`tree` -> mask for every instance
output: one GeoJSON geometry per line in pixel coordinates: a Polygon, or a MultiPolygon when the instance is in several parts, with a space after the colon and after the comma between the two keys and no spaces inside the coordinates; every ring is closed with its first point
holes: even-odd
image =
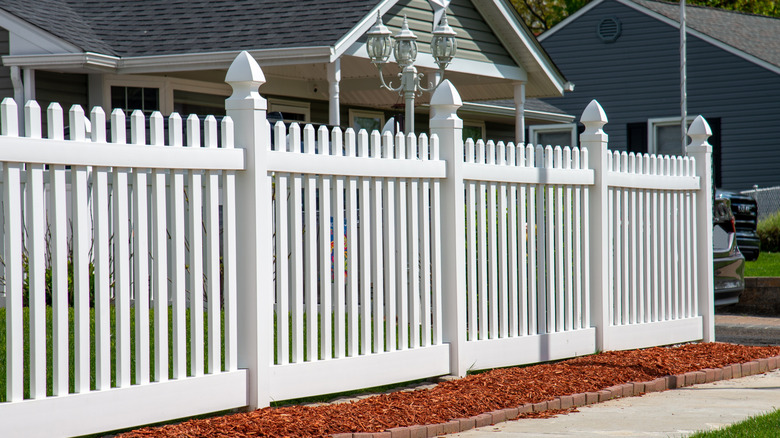
{"type": "MultiPolygon", "coordinates": [[[[590,2],[592,0],[510,0],[531,31],[536,35],[540,34],[548,30],[590,2]]],[[[761,15],[780,17],[780,7],[775,0],[689,0],[686,4],[705,6],[761,15]]]]}

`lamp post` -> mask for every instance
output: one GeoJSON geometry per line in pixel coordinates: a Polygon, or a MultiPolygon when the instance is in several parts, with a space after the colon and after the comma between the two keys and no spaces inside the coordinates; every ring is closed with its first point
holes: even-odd
{"type": "Polygon", "coordinates": [[[431,52],[438,66],[438,77],[428,88],[421,85],[423,74],[418,72],[414,65],[418,52],[416,42],[417,38],[409,28],[406,15],[399,33],[393,37],[378,15],[377,22],[367,34],[367,49],[370,60],[378,69],[382,83],[381,87],[403,95],[405,102],[405,127],[408,134],[414,132],[414,98],[425,92],[431,92],[437,87],[443,78],[445,70],[453,58],[457,49],[456,34],[448,24],[445,14],[438,26],[434,29],[431,44],[431,52]],[[384,65],[388,62],[391,50],[402,71],[398,75],[401,81],[399,86],[395,87],[385,81],[382,71],[384,65]]]}

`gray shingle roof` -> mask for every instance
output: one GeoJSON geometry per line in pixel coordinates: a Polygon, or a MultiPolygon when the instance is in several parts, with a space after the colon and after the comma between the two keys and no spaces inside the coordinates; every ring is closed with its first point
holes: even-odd
{"type": "MultiPolygon", "coordinates": [[[[686,26],[709,36],[737,49],[776,66],[780,67],[780,19],[701,6],[686,5],[686,26]]],[[[679,3],[673,3],[650,0],[631,0],[636,4],[651,10],[679,23],[679,3]]]]}
{"type": "Polygon", "coordinates": [[[0,8],[86,51],[118,56],[140,56],[279,48],[332,46],[375,7],[381,0],[121,0],[1,0],[0,8]]]}

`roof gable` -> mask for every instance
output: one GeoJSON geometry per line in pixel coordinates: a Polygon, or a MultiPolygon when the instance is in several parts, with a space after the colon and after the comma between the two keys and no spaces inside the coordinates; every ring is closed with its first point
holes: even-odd
{"type": "MultiPolygon", "coordinates": [[[[780,74],[780,19],[777,18],[693,5],[686,5],[686,24],[687,32],[723,49],[780,74]]],[[[675,27],[679,28],[679,3],[651,0],[614,0],[638,11],[675,27]]],[[[597,6],[609,0],[595,0],[561,22],[538,38],[541,43],[597,6]]]]}
{"type": "MultiPolygon", "coordinates": [[[[686,26],[713,38],[730,46],[776,66],[780,67],[780,19],[771,17],[692,5],[687,5],[686,10],[686,26]]],[[[679,24],[679,4],[659,1],[645,0],[634,0],[632,2],[661,15],[679,24]]]]}

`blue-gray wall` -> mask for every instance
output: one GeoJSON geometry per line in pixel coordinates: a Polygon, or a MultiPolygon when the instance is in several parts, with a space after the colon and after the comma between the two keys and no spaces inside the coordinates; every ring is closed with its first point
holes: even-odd
{"type": "MultiPolygon", "coordinates": [[[[603,107],[609,120],[605,128],[610,137],[611,148],[621,150],[626,148],[627,123],[646,122],[649,118],[679,117],[679,30],[613,0],[606,0],[542,41],[543,46],[566,77],[575,84],[575,91],[561,98],[545,99],[568,113],[579,116],[589,102],[595,97],[603,107]],[[598,23],[606,17],[617,17],[622,25],[622,34],[614,43],[604,43],[596,33],[598,23]]],[[[720,186],[727,189],[745,189],[757,184],[762,187],[780,185],[780,76],[689,34],[687,47],[688,59],[688,115],[700,114],[709,119],[721,119],[720,186]]]]}

